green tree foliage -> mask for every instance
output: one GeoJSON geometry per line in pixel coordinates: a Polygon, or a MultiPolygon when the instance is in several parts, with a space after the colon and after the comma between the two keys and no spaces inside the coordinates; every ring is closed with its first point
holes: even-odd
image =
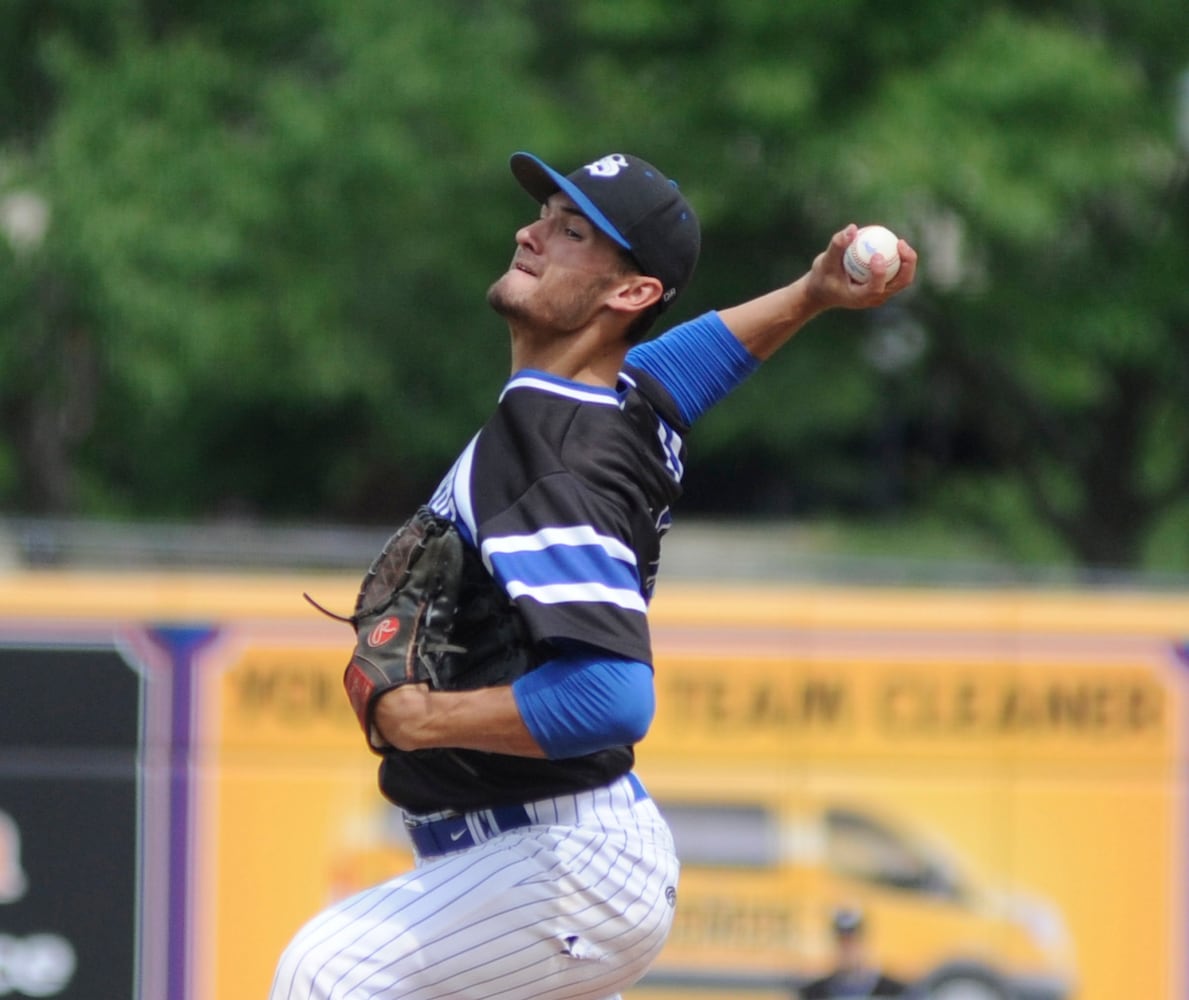
{"type": "Polygon", "coordinates": [[[525,147],[566,166],[619,147],[641,153],[679,180],[703,218],[705,241],[699,276],[675,319],[738,300],[797,275],[842,223],[884,221],[923,251],[919,286],[895,308],[823,318],[695,430],[687,510],[886,518],[927,511],[981,526],[1005,554],[1044,553],[1090,566],[1189,566],[1189,342],[1186,149],[1177,132],[1178,96],[1189,61],[1189,13],[1181,2],[1022,3],[874,5],[848,0],[574,0],[444,0],[113,2],[10,0],[0,6],[0,203],[9,239],[0,241],[0,501],[11,510],[193,517],[238,510],[275,517],[393,520],[419,501],[488,409],[506,374],[506,331],[483,304],[484,289],[506,264],[516,226],[534,211],[506,174],[507,154],[525,147]],[[717,486],[730,477],[730,508],[717,486]]]}

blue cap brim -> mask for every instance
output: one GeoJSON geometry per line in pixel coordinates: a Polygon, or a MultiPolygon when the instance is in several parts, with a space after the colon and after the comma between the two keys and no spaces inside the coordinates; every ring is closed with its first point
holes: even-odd
{"type": "Polygon", "coordinates": [[[540,203],[544,203],[550,195],[560,190],[570,198],[584,215],[598,228],[620,246],[629,251],[633,250],[632,245],[618,230],[586,194],[567,178],[532,154],[525,152],[517,152],[510,158],[511,172],[524,189],[540,203]]]}

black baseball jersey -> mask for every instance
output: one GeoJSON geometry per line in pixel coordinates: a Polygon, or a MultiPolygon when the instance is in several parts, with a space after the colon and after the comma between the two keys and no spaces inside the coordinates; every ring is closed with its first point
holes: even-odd
{"type": "MultiPolygon", "coordinates": [[[[680,494],[686,428],[668,391],[648,373],[627,365],[616,390],[585,385],[535,371],[519,371],[505,385],[495,413],[464,450],[432,498],[430,508],[455,522],[496,584],[513,603],[544,661],[555,642],[578,641],[651,664],[652,651],[646,614],[659,562],[661,538],[670,523],[670,507],[680,494]]],[[[633,748],[621,746],[566,760],[541,760],[466,750],[389,751],[381,765],[381,789],[390,800],[413,812],[462,811],[537,799],[602,785],[632,769],[633,748]]]]}

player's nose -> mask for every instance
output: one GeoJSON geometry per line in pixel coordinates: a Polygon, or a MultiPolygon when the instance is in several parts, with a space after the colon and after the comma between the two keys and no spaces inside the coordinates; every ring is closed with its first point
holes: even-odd
{"type": "Polygon", "coordinates": [[[515,239],[518,246],[528,250],[535,254],[540,252],[543,241],[541,234],[544,220],[538,219],[523,226],[516,232],[515,239]]]}

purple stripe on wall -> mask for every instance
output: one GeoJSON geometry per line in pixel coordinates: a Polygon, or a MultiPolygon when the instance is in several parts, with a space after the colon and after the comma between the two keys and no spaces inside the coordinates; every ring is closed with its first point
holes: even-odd
{"type": "Polygon", "coordinates": [[[191,765],[194,735],[195,662],[200,651],[216,634],[216,629],[205,626],[158,626],[150,631],[154,640],[168,652],[171,663],[169,848],[169,888],[167,952],[167,995],[170,1000],[187,1000],[189,993],[189,943],[192,937],[188,924],[191,904],[189,875],[192,849],[191,806],[191,765]]]}

